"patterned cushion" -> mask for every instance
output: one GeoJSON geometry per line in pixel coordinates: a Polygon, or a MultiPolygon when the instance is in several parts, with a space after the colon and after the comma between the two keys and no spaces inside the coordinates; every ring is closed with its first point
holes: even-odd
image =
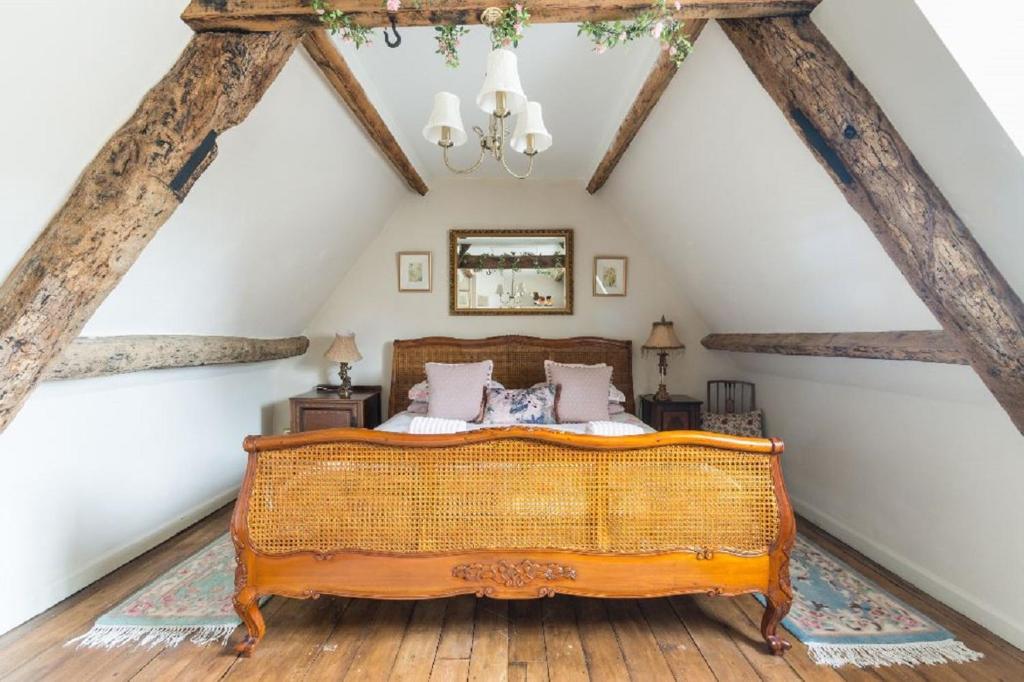
{"type": "Polygon", "coordinates": [[[436,363],[425,363],[425,369],[430,388],[427,416],[476,422],[482,415],[485,385],[490,381],[493,368],[493,361],[487,360],[482,362],[454,364],[436,363]]]}
{"type": "Polygon", "coordinates": [[[488,388],[485,392],[486,396],[483,422],[495,424],[555,424],[554,414],[557,388],[549,383],[527,389],[488,388]]]}
{"type": "Polygon", "coordinates": [[[702,430],[738,436],[757,437],[763,437],[763,414],[759,409],[748,413],[725,414],[703,413],[701,417],[702,430]]]}
{"type": "MultiPolygon", "coordinates": [[[[551,360],[544,360],[545,375],[547,383],[553,383],[551,376],[551,368],[555,366],[564,367],[580,368],[593,367],[608,367],[604,363],[592,365],[567,363],[561,363],[551,360]]],[[[627,400],[625,394],[617,388],[609,381],[609,388],[608,399],[609,403],[623,403],[627,400]]]]}
{"type": "Polygon", "coordinates": [[[609,366],[572,366],[553,363],[550,367],[551,382],[559,387],[559,394],[556,406],[556,418],[559,423],[577,423],[595,421],[605,421],[609,419],[608,387],[613,369],[609,366]]]}

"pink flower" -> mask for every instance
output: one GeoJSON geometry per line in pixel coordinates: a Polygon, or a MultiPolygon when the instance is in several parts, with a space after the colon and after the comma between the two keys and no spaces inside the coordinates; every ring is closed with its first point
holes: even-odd
{"type": "Polygon", "coordinates": [[[594,51],[598,54],[602,54],[606,52],[607,48],[604,44],[598,44],[594,49],[594,51]]]}
{"type": "Polygon", "coordinates": [[[676,0],[674,4],[676,11],[680,11],[682,7],[680,0],[676,0]]]}
{"type": "Polygon", "coordinates": [[[502,41],[502,46],[506,48],[510,47],[512,44],[512,40],[507,38],[502,41]]]}
{"type": "Polygon", "coordinates": [[[397,12],[401,6],[401,0],[387,0],[386,2],[387,12],[397,12]]]}
{"type": "Polygon", "coordinates": [[[668,51],[671,56],[677,55],[676,54],[678,49],[674,46],[670,46],[668,51]]]}
{"type": "Polygon", "coordinates": [[[524,4],[518,3],[514,5],[514,7],[517,13],[522,13],[524,8],[524,4]]]}
{"type": "Polygon", "coordinates": [[[660,38],[664,28],[664,23],[661,21],[656,22],[651,30],[651,34],[655,39],[660,38]]]}
{"type": "Polygon", "coordinates": [[[323,8],[317,8],[316,10],[316,14],[320,15],[324,15],[325,13],[325,9],[323,8]]]}

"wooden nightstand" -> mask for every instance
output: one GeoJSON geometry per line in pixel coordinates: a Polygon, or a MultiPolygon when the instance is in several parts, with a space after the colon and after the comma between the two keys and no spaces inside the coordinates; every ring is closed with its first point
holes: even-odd
{"type": "Polygon", "coordinates": [[[343,427],[374,428],[381,423],[381,386],[353,386],[350,398],[342,398],[336,392],[320,391],[315,390],[290,398],[291,414],[291,432],[300,432],[343,427]]]}
{"type": "Polygon", "coordinates": [[[677,430],[698,430],[702,427],[700,417],[702,401],[693,398],[685,395],[672,395],[669,401],[656,401],[651,394],[640,395],[642,421],[658,431],[677,430]]]}

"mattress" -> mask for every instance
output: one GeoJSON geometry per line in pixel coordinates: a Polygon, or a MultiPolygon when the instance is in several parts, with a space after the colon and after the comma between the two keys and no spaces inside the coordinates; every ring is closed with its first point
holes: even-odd
{"type": "MultiPolygon", "coordinates": [[[[408,433],[411,421],[417,415],[404,411],[394,415],[375,429],[381,431],[399,433],[408,433]]],[[[537,425],[529,424],[523,426],[580,434],[586,434],[587,423],[565,423],[563,424],[537,425]]],[[[621,413],[610,417],[609,421],[636,425],[642,428],[645,433],[655,433],[654,429],[645,424],[637,416],[627,413],[621,413]]],[[[487,428],[498,428],[509,426],[505,424],[472,423],[468,425],[470,430],[477,430],[487,428]]]]}

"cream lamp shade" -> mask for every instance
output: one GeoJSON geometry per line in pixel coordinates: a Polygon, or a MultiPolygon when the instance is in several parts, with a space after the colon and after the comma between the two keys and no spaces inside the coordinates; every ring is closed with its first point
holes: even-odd
{"type": "Polygon", "coordinates": [[[543,122],[541,105],[537,102],[528,102],[524,111],[518,115],[514,132],[509,145],[517,152],[526,153],[530,151],[535,152],[544,152],[552,145],[552,139],[543,122]]]}
{"type": "Polygon", "coordinates": [[[362,359],[362,356],[357,347],[355,341],[354,334],[336,334],[334,340],[325,354],[325,358],[334,362],[345,363],[351,364],[362,359]]]}
{"type": "Polygon", "coordinates": [[[642,346],[642,350],[655,351],[662,351],[681,350],[685,348],[684,344],[680,341],[675,332],[673,322],[667,321],[663,315],[661,320],[653,323],[651,332],[648,338],[642,346]]]}
{"type": "Polygon", "coordinates": [[[512,114],[518,114],[526,108],[527,100],[520,82],[517,67],[517,57],[512,51],[500,48],[491,51],[487,59],[487,66],[483,85],[476,101],[481,110],[488,114],[495,114],[498,101],[498,93],[504,93],[505,110],[512,114]]]}
{"type": "Polygon", "coordinates": [[[450,137],[450,142],[455,146],[460,146],[467,141],[467,137],[460,114],[460,101],[457,95],[447,92],[438,92],[434,98],[434,106],[427,124],[423,130],[424,137],[433,144],[439,144],[444,140],[446,128],[450,137]]]}

